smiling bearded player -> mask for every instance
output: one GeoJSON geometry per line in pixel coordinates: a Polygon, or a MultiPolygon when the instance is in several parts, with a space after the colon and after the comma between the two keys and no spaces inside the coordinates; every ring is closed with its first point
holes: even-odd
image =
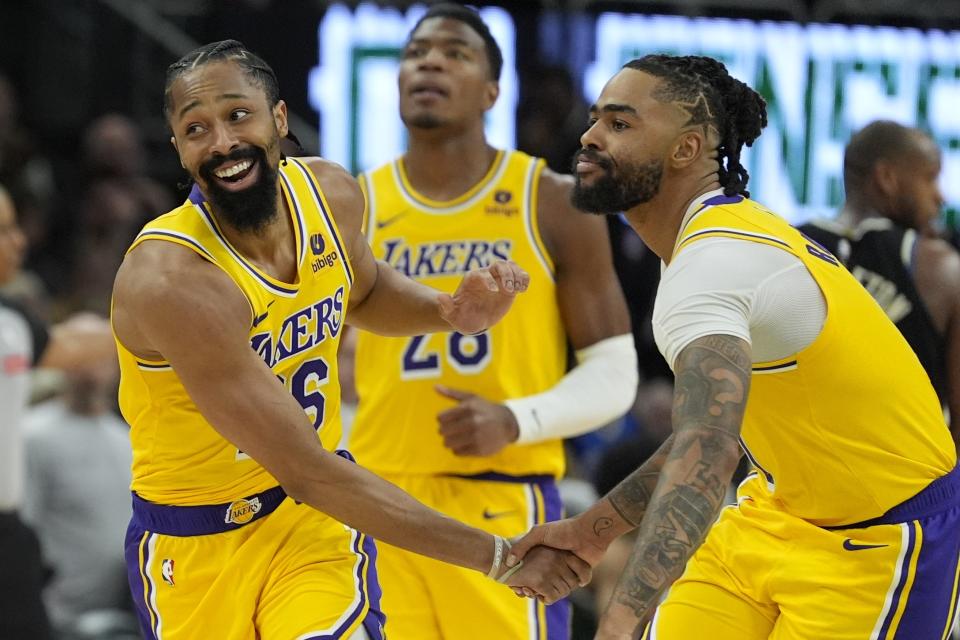
{"type": "MultiPolygon", "coordinates": [[[[333,450],[341,435],[336,351],[348,313],[353,325],[394,336],[456,330],[469,334],[485,330],[507,313],[515,295],[527,289],[528,275],[504,260],[467,274],[451,296],[418,284],[375,262],[360,230],[364,199],[355,181],[339,167],[318,158],[282,159],[278,142],[287,132],[285,104],[278,99],[276,78],[267,64],[233,40],[203,46],[168,68],[164,108],[181,162],[199,186],[184,205],[148,224],[133,243],[118,274],[114,290],[113,321],[121,365],[120,407],[132,427],[134,511],[126,540],[129,577],[143,631],[148,638],[187,639],[384,638],[372,535],[398,546],[502,579],[508,542],[430,510],[394,486],[354,464],[349,452],[333,450]]],[[[552,602],[588,578],[590,567],[570,553],[544,549],[507,582],[527,586],[552,602]]]]}

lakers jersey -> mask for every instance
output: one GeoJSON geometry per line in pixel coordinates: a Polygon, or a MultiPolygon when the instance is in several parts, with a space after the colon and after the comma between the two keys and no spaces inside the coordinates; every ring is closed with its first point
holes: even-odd
{"type": "Polygon", "coordinates": [[[741,440],[749,459],[766,480],[766,488],[783,510],[821,526],[836,526],[872,519],[916,494],[956,466],[956,453],[935,393],[928,378],[913,351],[871,296],[833,255],[757,203],[743,197],[712,197],[681,231],[673,256],[704,238],[726,237],[775,246],[800,258],[819,286],[826,300],[827,316],[819,336],[806,349],[779,361],[754,363],[741,440]]]}
{"type": "Polygon", "coordinates": [[[365,227],[374,255],[399,271],[429,286],[452,293],[467,271],[487,266],[497,259],[513,260],[532,276],[528,292],[518,296],[505,318],[487,332],[472,336],[451,332],[404,338],[386,338],[362,332],[357,343],[356,378],[360,403],[349,445],[359,463],[383,474],[471,474],[494,472],[516,475],[540,474],[561,475],[565,464],[560,440],[508,447],[491,457],[459,457],[443,446],[436,415],[455,404],[435,391],[437,384],[470,391],[494,402],[534,394],[550,388],[564,375],[566,366],[566,338],[556,300],[553,263],[544,248],[537,225],[537,190],[543,162],[519,152],[499,151],[486,176],[463,196],[448,202],[434,202],[413,190],[399,159],[360,177],[368,200],[365,227]]]}
{"type": "MultiPolygon", "coordinates": [[[[251,305],[250,345],[302,405],[326,449],[334,449],[341,436],[340,414],[336,354],[353,277],[335,221],[310,169],[299,160],[291,159],[280,165],[279,183],[292,219],[299,265],[295,283],[280,282],[250,263],[228,242],[209,207],[197,190],[185,204],[149,223],[134,240],[131,249],[146,241],[167,241],[189,248],[224,271],[235,282],[251,305]]],[[[223,503],[277,486],[277,481],[261,466],[218,434],[191,400],[171,365],[165,361],[148,361],[131,354],[118,339],[121,380],[119,394],[121,412],[131,426],[133,465],[132,489],[143,499],[163,504],[192,505],[223,503]]]]}

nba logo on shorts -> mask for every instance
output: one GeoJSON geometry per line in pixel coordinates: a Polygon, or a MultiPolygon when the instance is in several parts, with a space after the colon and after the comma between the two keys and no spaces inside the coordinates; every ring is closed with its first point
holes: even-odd
{"type": "Polygon", "coordinates": [[[161,566],[161,575],[164,582],[171,586],[175,586],[174,577],[174,560],[170,559],[163,559],[161,566]]]}
{"type": "Polygon", "coordinates": [[[261,509],[261,504],[257,496],[249,500],[245,499],[237,500],[230,504],[226,510],[225,523],[230,524],[244,524],[250,521],[261,509]]]}

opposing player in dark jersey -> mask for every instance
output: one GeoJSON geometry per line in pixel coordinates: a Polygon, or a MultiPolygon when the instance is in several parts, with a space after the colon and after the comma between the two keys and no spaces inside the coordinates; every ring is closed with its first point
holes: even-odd
{"type": "Polygon", "coordinates": [[[953,417],[951,427],[955,442],[960,443],[960,255],[946,242],[932,235],[932,226],[944,202],[938,183],[941,167],[940,151],[933,140],[922,131],[889,121],[877,121],[868,125],[852,137],[845,151],[844,164],[845,203],[836,221],[817,220],[803,226],[801,230],[840,258],[877,301],[909,342],[928,374],[941,401],[953,417]]]}

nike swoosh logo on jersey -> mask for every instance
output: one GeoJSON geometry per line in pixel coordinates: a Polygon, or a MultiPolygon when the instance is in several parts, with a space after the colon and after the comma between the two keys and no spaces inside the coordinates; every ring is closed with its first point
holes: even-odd
{"type": "Polygon", "coordinates": [[[506,515],[512,514],[516,512],[516,510],[512,510],[497,512],[492,512],[488,510],[490,509],[485,509],[483,513],[483,518],[489,520],[499,518],[506,515]]]}
{"type": "Polygon", "coordinates": [[[846,538],[843,543],[843,549],[850,551],[856,551],[870,549],[880,548],[890,546],[887,544],[860,544],[854,543],[851,538],[846,538]]]}
{"type": "Polygon", "coordinates": [[[377,229],[382,229],[396,222],[400,219],[404,217],[409,214],[409,211],[405,211],[403,212],[381,221],[377,219],[376,224],[377,229]]]}

